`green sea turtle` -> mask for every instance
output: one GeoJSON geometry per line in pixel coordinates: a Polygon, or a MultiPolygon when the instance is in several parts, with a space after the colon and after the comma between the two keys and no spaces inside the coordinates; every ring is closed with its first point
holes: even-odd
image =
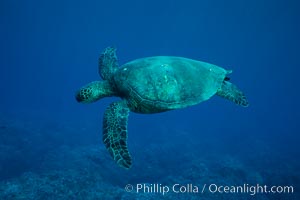
{"type": "Polygon", "coordinates": [[[228,74],[232,72],[215,65],[182,57],[160,56],[143,58],[131,61],[119,67],[117,60],[115,48],[107,47],[102,53],[99,59],[99,73],[104,81],[95,81],[81,88],[76,94],[76,98],[78,102],[89,103],[94,102],[104,97],[113,96],[119,96],[121,100],[113,103],[107,108],[104,114],[103,125],[103,141],[110,154],[118,165],[127,169],[132,166],[132,160],[127,147],[127,124],[129,112],[143,113],[147,114],[152,113],[157,113],[194,105],[209,99],[216,94],[237,104],[244,107],[248,106],[248,102],[245,96],[236,86],[229,82],[228,74]]]}

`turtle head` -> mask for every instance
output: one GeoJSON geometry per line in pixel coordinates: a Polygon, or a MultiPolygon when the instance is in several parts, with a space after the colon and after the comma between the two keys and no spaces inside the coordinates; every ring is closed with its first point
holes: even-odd
{"type": "Polygon", "coordinates": [[[75,97],[78,102],[85,103],[91,103],[96,101],[104,97],[113,96],[115,95],[115,93],[112,88],[108,81],[95,81],[86,85],[79,89],[76,94],[75,97]]]}

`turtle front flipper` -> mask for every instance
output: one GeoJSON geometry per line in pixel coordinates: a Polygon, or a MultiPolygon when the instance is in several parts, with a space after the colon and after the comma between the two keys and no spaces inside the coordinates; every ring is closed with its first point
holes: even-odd
{"type": "Polygon", "coordinates": [[[118,164],[118,165],[127,169],[131,167],[132,161],[131,157],[128,151],[127,144],[127,124],[129,112],[129,108],[127,106],[125,101],[113,102],[106,110],[104,115],[103,126],[103,141],[107,149],[113,158],[118,164]]]}
{"type": "Polygon", "coordinates": [[[247,99],[243,92],[238,89],[235,85],[227,81],[223,81],[221,88],[217,91],[217,95],[218,95],[235,103],[238,105],[245,107],[249,106],[248,100],[247,99]]]}
{"type": "Polygon", "coordinates": [[[112,47],[107,47],[100,55],[98,63],[99,73],[103,80],[111,80],[111,77],[114,73],[118,67],[118,65],[116,53],[116,49],[112,47]]]}

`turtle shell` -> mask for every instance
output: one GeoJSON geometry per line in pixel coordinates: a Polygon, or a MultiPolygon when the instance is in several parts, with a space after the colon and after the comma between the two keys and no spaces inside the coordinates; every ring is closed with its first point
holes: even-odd
{"type": "Polygon", "coordinates": [[[117,90],[121,97],[127,99],[128,105],[131,110],[135,112],[146,113],[153,113],[165,111],[173,109],[183,108],[189,106],[197,104],[208,99],[214,95],[220,87],[226,76],[230,72],[218,66],[204,62],[194,60],[181,57],[159,56],[154,57],[150,57],[134,60],[123,65],[116,71],[113,77],[113,82],[117,90]]]}

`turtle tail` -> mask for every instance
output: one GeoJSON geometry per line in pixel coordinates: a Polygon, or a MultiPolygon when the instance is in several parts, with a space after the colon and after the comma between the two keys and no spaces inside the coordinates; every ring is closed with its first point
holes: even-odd
{"type": "Polygon", "coordinates": [[[248,101],[246,97],[242,91],[238,89],[235,85],[227,81],[223,81],[223,83],[221,87],[217,92],[217,96],[218,95],[235,103],[238,105],[245,107],[248,107],[249,105],[248,101]]]}

